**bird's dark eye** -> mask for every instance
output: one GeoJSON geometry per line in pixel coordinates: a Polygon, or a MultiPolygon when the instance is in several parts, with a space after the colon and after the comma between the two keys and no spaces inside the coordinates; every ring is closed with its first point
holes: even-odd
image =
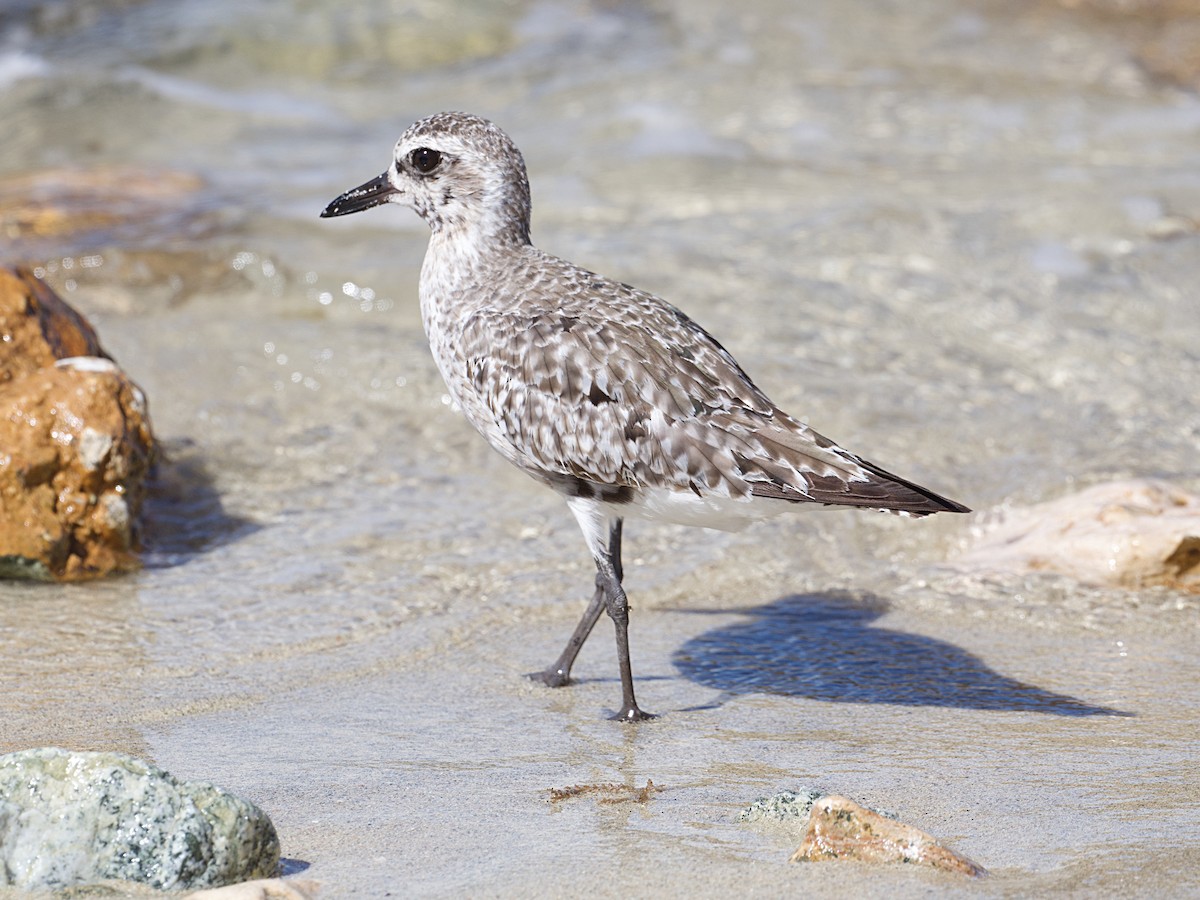
{"type": "Polygon", "coordinates": [[[438,166],[441,161],[441,155],[439,151],[427,147],[423,147],[412,151],[410,158],[411,163],[415,169],[422,173],[430,173],[438,166]]]}

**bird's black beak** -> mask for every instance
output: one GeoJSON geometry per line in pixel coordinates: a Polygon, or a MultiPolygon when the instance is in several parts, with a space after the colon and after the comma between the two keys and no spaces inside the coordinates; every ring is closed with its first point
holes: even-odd
{"type": "Polygon", "coordinates": [[[362,211],[386,202],[391,195],[398,193],[386,173],[344,193],[331,202],[321,213],[320,217],[334,217],[362,211]]]}

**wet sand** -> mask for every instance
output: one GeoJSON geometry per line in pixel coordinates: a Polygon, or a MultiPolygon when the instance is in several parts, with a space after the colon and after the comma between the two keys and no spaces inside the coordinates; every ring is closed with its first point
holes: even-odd
{"type": "Polygon", "coordinates": [[[987,575],[953,567],[990,509],[1038,502],[1113,478],[1159,477],[1196,491],[1200,320],[1196,317],[1199,99],[1142,73],[1116,35],[1090,20],[928,1],[893,10],[836,4],[627,8],[473,7],[459,33],[432,17],[373,42],[369,3],[334,30],[335,10],[300,16],[283,0],[269,11],[235,13],[238,3],[143,5],[18,34],[29,77],[8,83],[0,111],[19,126],[0,177],[52,166],[135,165],[199,174],[205,186],[125,227],[13,243],[98,328],[105,346],[145,390],[168,457],[148,513],[146,571],[89,586],[0,585],[0,751],[47,745],[139,753],[184,779],[209,779],[263,806],[279,828],[287,872],[322,883],[324,896],[782,895],[1188,895],[1200,891],[1200,786],[1193,774],[1200,687],[1196,595],[1090,587],[1049,573],[987,575]],[[401,209],[324,223],[315,216],[334,195],[383,169],[393,139],[416,115],[458,106],[496,118],[526,152],[534,193],[534,239],[547,250],[666,296],[713,331],[775,400],[848,448],[980,511],[914,522],[846,511],[784,517],[735,535],[629,522],[626,555],[639,700],[661,718],[633,729],[606,720],[620,699],[610,628],[602,621],[567,690],[546,690],[523,677],[555,657],[591,590],[590,561],[562,502],[495,458],[448,404],[421,334],[415,284],[427,234],[401,209]],[[800,835],[735,821],[752,799],[803,786],[844,794],[929,831],[992,873],[972,883],[917,869],[786,863],[800,835]],[[598,781],[643,786],[662,788],[644,805],[550,800],[551,789],[598,781]],[[408,50],[439,37],[444,55],[408,50]]]}

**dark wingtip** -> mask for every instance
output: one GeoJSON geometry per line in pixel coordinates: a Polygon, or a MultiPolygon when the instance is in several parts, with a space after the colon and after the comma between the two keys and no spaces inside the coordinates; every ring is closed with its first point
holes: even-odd
{"type": "Polygon", "coordinates": [[[866,508],[903,514],[916,518],[942,512],[967,513],[972,511],[969,507],[940,495],[916,483],[895,475],[868,461],[856,456],[850,458],[872,477],[864,480],[835,475],[829,476],[805,475],[806,485],[802,488],[782,484],[776,481],[756,481],[751,483],[751,492],[754,496],[798,502],[808,501],[827,505],[866,508]]]}
{"type": "Polygon", "coordinates": [[[858,463],[873,474],[892,484],[906,489],[905,493],[911,492],[916,497],[904,496],[904,502],[893,507],[885,506],[886,508],[909,512],[918,516],[943,512],[964,513],[973,512],[969,507],[938,494],[929,489],[887,471],[868,461],[857,458],[858,463]]]}

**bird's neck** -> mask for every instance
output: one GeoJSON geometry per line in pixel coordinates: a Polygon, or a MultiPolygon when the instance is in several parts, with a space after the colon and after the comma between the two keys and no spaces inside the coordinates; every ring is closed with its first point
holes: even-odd
{"type": "Polygon", "coordinates": [[[527,250],[531,246],[527,222],[500,216],[484,216],[471,221],[445,222],[432,230],[423,268],[422,282],[434,277],[445,289],[456,289],[470,283],[480,284],[489,272],[527,250]]]}
{"type": "Polygon", "coordinates": [[[488,296],[487,286],[493,283],[529,252],[534,252],[526,236],[515,234],[474,234],[467,230],[443,229],[432,233],[423,263],[420,282],[420,298],[427,331],[439,320],[449,323],[472,311],[482,298],[488,296]]]}

